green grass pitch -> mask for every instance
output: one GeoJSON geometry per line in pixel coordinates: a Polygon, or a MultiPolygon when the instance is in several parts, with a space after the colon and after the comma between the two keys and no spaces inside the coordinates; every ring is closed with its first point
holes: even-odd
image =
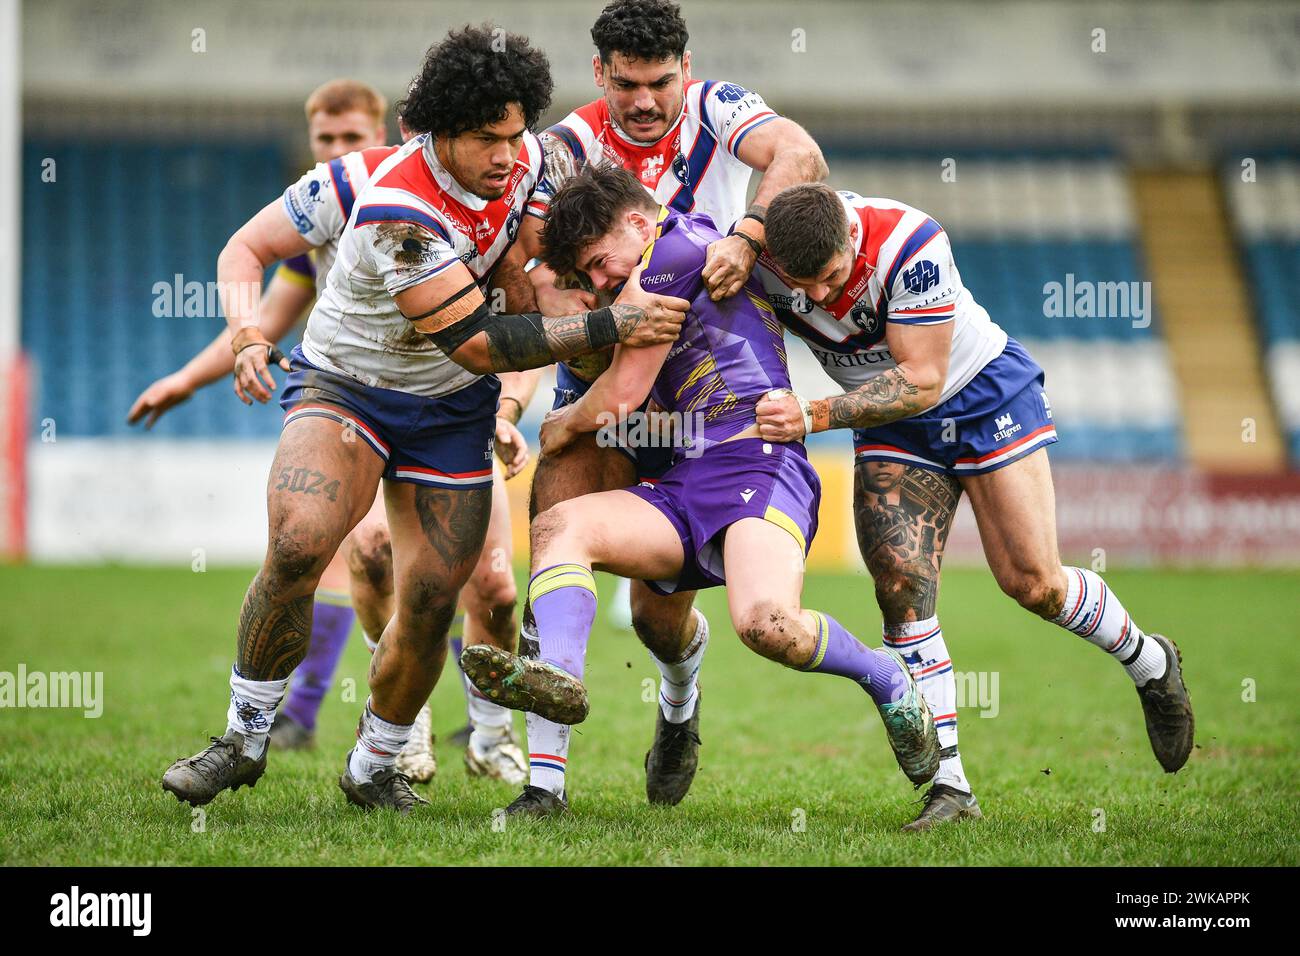
{"type": "MultiPolygon", "coordinates": [[[[439,742],[440,774],[424,791],[434,805],[417,820],[360,812],[346,804],[335,783],[365,694],[366,651],[355,631],[339,674],[355,688],[337,684],[323,708],[316,752],[275,755],[257,789],[219,796],[199,822],[158,785],[169,762],[222,731],[236,615],[251,570],[0,567],[0,671],[103,671],[105,711],[98,720],[55,709],[0,709],[0,862],[7,865],[546,864],[728,865],[889,864],[1300,864],[1295,733],[1300,723],[1297,573],[1113,572],[1106,577],[1138,621],[1179,641],[1197,718],[1197,747],[1187,767],[1174,777],[1161,772],[1148,747],[1136,694],[1119,667],[1083,641],[1029,616],[1001,595],[986,571],[945,570],[940,616],[958,672],[997,674],[996,716],[982,717],[976,698],[960,711],[961,751],[986,819],[914,837],[896,832],[917,810],[917,797],[895,766],[867,696],[843,679],[789,672],[744,650],[729,627],[720,589],[701,598],[714,630],[704,669],[701,768],[690,796],[677,808],[650,807],[644,799],[642,759],[653,731],[654,695],[642,690],[657,673],[633,636],[601,623],[592,639],[586,674],[593,708],[571,749],[571,818],[493,826],[493,812],[514,798],[512,787],[466,779],[459,751],[439,742]]],[[[833,614],[875,645],[880,621],[865,574],[809,578],[806,604],[833,614]]],[[[435,730],[445,737],[463,721],[463,700],[449,668],[435,694],[435,730]]]]}

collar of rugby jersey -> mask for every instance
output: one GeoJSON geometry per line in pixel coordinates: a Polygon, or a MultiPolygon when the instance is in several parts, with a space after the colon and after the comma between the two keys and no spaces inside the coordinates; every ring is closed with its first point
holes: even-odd
{"type": "Polygon", "coordinates": [[[481,211],[486,207],[489,201],[465,189],[439,161],[434,148],[434,136],[428,134],[421,150],[435,180],[441,189],[458,202],[474,211],[481,211]]]}

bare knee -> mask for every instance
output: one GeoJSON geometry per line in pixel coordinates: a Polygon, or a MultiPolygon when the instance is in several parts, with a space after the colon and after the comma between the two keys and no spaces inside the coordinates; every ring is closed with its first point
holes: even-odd
{"type": "Polygon", "coordinates": [[[913,616],[930,616],[922,612],[933,607],[937,589],[934,567],[920,558],[914,567],[889,557],[883,558],[874,556],[868,565],[873,581],[877,602],[886,621],[892,622],[908,620],[913,616]]]}
{"type": "Polygon", "coordinates": [[[571,501],[558,503],[535,517],[531,523],[530,536],[532,555],[539,555],[555,544],[573,528],[575,520],[578,516],[571,501]]]}
{"type": "Polygon", "coordinates": [[[733,612],[733,624],[743,643],[752,650],[764,657],[789,667],[801,667],[805,662],[806,654],[800,655],[800,639],[801,629],[798,611],[779,602],[760,600],[733,612]]]}
{"type": "Polygon", "coordinates": [[[999,585],[1005,593],[1027,610],[1049,620],[1059,615],[1063,605],[1065,596],[1063,583],[1059,579],[1060,575],[1045,569],[1016,569],[998,575],[999,585]]]}
{"type": "Polygon", "coordinates": [[[517,588],[508,564],[503,570],[489,564],[485,569],[480,568],[471,579],[470,586],[474,593],[475,604],[482,608],[489,616],[510,615],[514,613],[517,603],[517,588]]]}
{"type": "Polygon", "coordinates": [[[671,614],[666,614],[661,602],[646,601],[641,603],[634,598],[632,602],[632,626],[641,643],[659,660],[669,662],[680,660],[691,636],[685,634],[688,622],[694,619],[689,606],[686,610],[687,615],[684,620],[674,607],[671,614]]]}
{"type": "Polygon", "coordinates": [[[383,523],[365,523],[355,529],[351,537],[347,560],[350,573],[376,591],[385,592],[392,590],[392,573],[393,569],[391,541],[387,527],[383,523]]]}
{"type": "Polygon", "coordinates": [[[292,600],[315,590],[322,574],[333,556],[333,549],[320,543],[319,538],[308,529],[294,522],[286,522],[273,530],[268,545],[268,551],[261,575],[273,599],[292,600]]]}

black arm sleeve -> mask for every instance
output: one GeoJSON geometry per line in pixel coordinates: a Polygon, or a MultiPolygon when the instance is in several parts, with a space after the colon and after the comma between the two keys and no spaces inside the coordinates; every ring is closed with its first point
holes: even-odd
{"type": "MultiPolygon", "coordinates": [[[[466,318],[428,336],[441,351],[450,356],[480,331],[487,331],[491,351],[504,363],[499,370],[522,370],[540,367],[580,354],[612,346],[618,342],[618,329],[611,309],[607,307],[586,313],[583,317],[584,341],[557,356],[548,341],[544,317],[538,313],[508,314],[492,314],[485,302],[466,318]]],[[[567,320],[573,323],[577,316],[567,320]]]]}

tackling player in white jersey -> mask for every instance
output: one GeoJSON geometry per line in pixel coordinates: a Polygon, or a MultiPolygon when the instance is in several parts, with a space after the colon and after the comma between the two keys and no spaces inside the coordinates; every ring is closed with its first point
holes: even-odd
{"type": "MultiPolygon", "coordinates": [[[[541,136],[548,168],[521,227],[521,236],[535,235],[541,229],[550,197],[575,171],[590,163],[612,163],[632,171],[654,198],[674,212],[706,213],[726,236],[712,244],[702,273],[714,301],[736,294],[750,274],[763,244],[763,207],[768,200],[788,185],[820,179],[827,171],[818,146],[800,126],[770,110],[760,95],[732,82],[692,79],[687,29],[677,4],[666,0],[616,0],[603,8],[590,33],[598,50],[592,60],[593,76],[603,96],[575,110],[541,136]],[[746,194],[753,171],[762,173],[753,205],[746,211],[746,194]]],[[[646,759],[647,793],[650,802],[676,804],[686,795],[697,767],[699,714],[697,676],[708,638],[707,620],[693,608],[694,592],[657,596],[642,582],[633,582],[631,594],[634,627],[662,674],[655,738],[646,759]]],[[[557,456],[540,455],[533,481],[531,515],[580,495],[623,488],[659,477],[669,466],[671,448],[602,448],[594,435],[585,435],[557,456]]],[[[568,729],[530,713],[528,723],[534,784],[555,790],[563,786],[550,769],[567,763],[568,729]]],[[[557,366],[556,409],[576,402],[610,361],[608,352],[557,366]]],[[[558,290],[554,274],[542,265],[531,272],[541,311],[556,314],[598,304],[592,291],[558,290]]],[[[524,651],[535,641],[535,630],[525,611],[524,651]]],[[[527,810],[532,804],[516,802],[507,812],[527,810]]]]}
{"type": "MultiPolygon", "coordinates": [[[[337,78],[315,89],[305,102],[310,150],[318,165],[288,189],[281,214],[300,229],[303,251],[280,262],[261,300],[257,321],[264,336],[274,343],[284,337],[323,287],[356,196],[380,162],[399,148],[385,145],[386,99],[371,86],[354,80],[337,78]]],[[[392,614],[392,552],[381,498],[347,538],[322,575],[315,597],[311,643],[269,737],[282,750],[314,746],[317,712],[331,684],[354,618],[358,617],[371,650],[392,614]]],[[[461,681],[468,699],[471,731],[465,758],[468,774],[518,783],[524,776],[523,756],[513,737],[509,712],[478,695],[467,681],[461,681]]],[[[513,576],[490,560],[480,561],[463,594],[468,643],[497,642],[507,649],[514,647],[516,591],[513,576]]],[[[155,382],[138,397],[127,418],[133,423],[147,416],[146,427],[198,389],[231,374],[235,364],[229,328],[178,371],[155,382]]],[[[510,479],[527,464],[527,444],[514,426],[536,387],[537,372],[503,374],[496,447],[510,479]]],[[[436,774],[428,705],[421,710],[415,733],[399,758],[398,767],[418,782],[426,782],[436,774]]],[[[508,500],[500,481],[494,483],[493,515],[484,552],[511,555],[508,500]]],[[[265,256],[266,230],[246,225],[231,241],[247,251],[249,283],[275,262],[265,256]]],[[[275,386],[269,371],[252,369],[250,377],[234,383],[235,393],[246,403],[268,401],[275,386]]]]}
{"type": "MultiPolygon", "coordinates": [[[[268,486],[269,533],[267,555],[244,600],[225,734],[195,756],[176,761],[163,776],[163,787],[193,804],[207,803],[221,791],[255,783],[266,769],[266,738],[291,672],[305,653],[312,593],[328,558],[369,508],[382,477],[391,533],[395,579],[394,611],[371,661],[371,689],[340,784],[351,803],[408,812],[423,803],[394,764],[441,670],[456,595],[479,559],[490,513],[492,444],[499,383],[494,372],[535,368],[622,342],[636,345],[673,341],[688,303],[642,292],[633,281],[613,306],[561,317],[493,313],[485,294],[502,289],[507,308],[529,308],[535,300],[519,261],[506,255],[542,167],[540,148],[528,129],[549,105],[552,86],[548,61],[523,38],[484,26],[455,31],[431,50],[399,111],[415,137],[381,164],[358,195],[325,290],[314,308],[281,400],[288,413],[268,486]]],[[[231,325],[238,370],[264,360],[268,344],[254,324],[231,325]]],[[[275,227],[271,253],[302,241],[292,224],[275,227]]]]}
{"type": "Polygon", "coordinates": [[[1119,661],[1137,686],[1153,751],[1167,772],[1183,767],[1193,745],[1193,717],[1176,646],[1162,635],[1143,633],[1099,576],[1086,568],[1062,567],[1057,548],[1053,491],[1046,447],[1057,439],[1041,368],[995,324],[962,283],[946,234],[935,220],[913,207],[811,184],[785,190],[771,202],[766,223],[769,246],[759,272],[780,320],[804,341],[845,394],[810,402],[793,395],[774,395],[756,409],[763,438],[791,442],[830,428],[852,428],[856,455],[854,510],[859,541],[883,613],[885,643],[904,654],[934,713],[944,757],[919,818],[904,829],[925,830],[941,822],[981,816],[957,752],[955,679],[936,613],[940,565],[951,521],[962,492],[970,498],[989,565],[1002,589],[1028,610],[1083,637],[1119,661]]]}

